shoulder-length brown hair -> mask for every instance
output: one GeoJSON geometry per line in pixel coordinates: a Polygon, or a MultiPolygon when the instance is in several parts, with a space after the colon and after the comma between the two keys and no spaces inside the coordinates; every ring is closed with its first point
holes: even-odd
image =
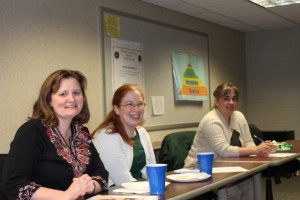
{"type": "Polygon", "coordinates": [[[55,127],[59,125],[59,121],[51,105],[50,106],[51,99],[51,95],[57,92],[60,86],[62,79],[75,78],[79,82],[83,97],[83,107],[81,111],[78,115],[73,118],[73,121],[83,124],[88,122],[90,117],[90,113],[89,111],[88,104],[85,92],[87,85],[87,80],[82,73],[78,71],[67,70],[61,69],[63,70],[58,70],[49,75],[46,79],[41,87],[40,91],[39,96],[35,103],[34,102],[32,117],[29,117],[29,119],[42,119],[43,123],[50,127],[55,127]]]}
{"type": "MultiPolygon", "coordinates": [[[[215,99],[216,100],[220,99],[220,98],[225,96],[227,95],[233,90],[237,98],[238,101],[239,93],[238,88],[234,85],[231,83],[223,83],[221,84],[217,87],[213,93],[213,95],[215,99]]],[[[214,105],[214,108],[216,108],[216,105],[214,105]]]]}
{"type": "MultiPolygon", "coordinates": [[[[112,109],[108,114],[105,120],[92,132],[91,136],[93,137],[97,131],[103,129],[101,128],[106,128],[111,129],[107,132],[111,134],[119,133],[124,141],[130,145],[133,146],[135,145],[133,140],[130,138],[126,132],[125,128],[120,118],[120,116],[115,113],[114,109],[112,109]]],[[[119,107],[122,101],[126,94],[132,91],[138,91],[140,94],[144,102],[145,99],[143,91],[138,87],[136,85],[130,84],[124,84],[115,91],[112,101],[112,107],[116,106],[119,107]]],[[[143,124],[143,120],[140,124],[141,125],[143,124]]]]}

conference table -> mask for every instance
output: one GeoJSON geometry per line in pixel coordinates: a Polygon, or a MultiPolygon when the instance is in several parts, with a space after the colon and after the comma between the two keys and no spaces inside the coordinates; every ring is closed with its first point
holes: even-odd
{"type": "MultiPolygon", "coordinates": [[[[240,157],[230,158],[225,158],[217,160],[217,162],[221,162],[225,163],[226,162],[231,164],[236,163],[250,163],[248,162],[255,163],[262,163],[267,164],[268,168],[270,167],[274,167],[279,166],[300,157],[300,140],[288,140],[284,142],[286,142],[293,145],[293,148],[290,150],[282,152],[277,152],[273,154],[271,154],[267,157],[251,156],[240,157]]],[[[272,188],[270,180],[267,180],[266,191],[266,198],[267,200],[271,200],[273,199],[272,188]]],[[[257,178],[254,179],[256,186],[254,187],[258,186],[260,180],[257,178]]],[[[254,194],[256,194],[255,199],[259,199],[258,192],[254,194]]]]}
{"type": "Polygon", "coordinates": [[[265,163],[269,165],[267,166],[278,166],[287,162],[295,159],[299,157],[300,155],[300,140],[287,140],[286,142],[293,145],[293,149],[289,150],[290,151],[279,152],[272,154],[268,157],[251,156],[237,157],[225,158],[217,160],[219,162],[228,162],[232,163],[237,162],[246,162],[265,163]],[[279,155],[279,154],[283,155],[282,157],[277,157],[276,154],[279,155]],[[289,154],[289,156],[285,157],[284,157],[284,154],[289,154]]]}
{"type": "MultiPolygon", "coordinates": [[[[300,140],[288,140],[288,144],[293,144],[294,148],[291,150],[283,153],[292,153],[288,156],[282,157],[271,156],[267,157],[251,156],[240,157],[219,159],[214,161],[214,167],[233,167],[237,166],[248,170],[249,171],[237,172],[215,173],[208,179],[202,181],[196,182],[175,182],[168,180],[166,180],[171,182],[165,189],[165,194],[160,196],[159,199],[162,200],[166,199],[171,200],[176,200],[189,199],[200,195],[210,191],[218,191],[218,198],[222,200],[226,200],[226,187],[245,178],[253,178],[254,182],[254,189],[255,199],[258,200],[262,199],[261,190],[261,172],[271,166],[278,166],[294,159],[298,158],[300,155],[300,140]]],[[[106,195],[127,195],[129,194],[125,194],[115,193],[113,190],[121,187],[119,186],[110,188],[106,195]]],[[[168,172],[169,175],[175,172],[168,172]]],[[[144,195],[150,195],[149,193],[144,195]]]]}
{"type": "MultiPolygon", "coordinates": [[[[226,199],[226,186],[233,183],[245,178],[251,177],[255,178],[260,179],[260,172],[269,167],[263,163],[253,163],[237,162],[233,163],[225,162],[219,162],[214,162],[214,167],[241,167],[246,169],[249,171],[239,172],[213,173],[212,177],[205,181],[189,183],[184,183],[172,182],[166,189],[164,197],[166,199],[176,200],[189,199],[200,195],[210,191],[217,190],[218,192],[218,199],[226,199]]],[[[255,193],[260,192],[255,186],[255,193]]],[[[257,186],[261,188],[261,185],[257,186]]]]}
{"type": "MultiPolygon", "coordinates": [[[[228,162],[214,162],[214,167],[233,167],[237,166],[248,170],[249,171],[237,172],[215,173],[208,179],[202,181],[196,182],[174,182],[167,179],[170,183],[165,190],[165,194],[160,196],[159,199],[162,200],[166,199],[171,200],[180,200],[193,198],[210,191],[218,190],[218,198],[224,200],[226,199],[226,186],[240,180],[244,178],[252,177],[260,179],[260,172],[267,168],[269,166],[263,163],[237,162],[232,163],[228,162]]],[[[107,195],[121,195],[112,191],[115,189],[120,188],[120,186],[116,186],[118,187],[113,187],[109,189],[107,195]]],[[[255,192],[261,192],[256,189],[255,188],[255,192]]],[[[258,185],[259,190],[261,188],[261,185],[258,185]]],[[[168,174],[173,174],[173,172],[168,172],[168,174]]],[[[149,195],[148,193],[144,195],[149,195]]]]}

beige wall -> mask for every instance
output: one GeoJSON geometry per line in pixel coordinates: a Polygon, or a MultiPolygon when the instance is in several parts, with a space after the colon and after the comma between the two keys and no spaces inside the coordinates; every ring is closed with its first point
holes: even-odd
{"type": "MultiPolygon", "coordinates": [[[[8,153],[9,145],[17,129],[31,113],[33,104],[37,96],[39,88],[46,77],[55,70],[65,68],[82,71],[88,79],[88,88],[87,93],[91,114],[91,120],[87,125],[91,132],[104,117],[103,106],[103,73],[101,45],[101,34],[99,23],[100,6],[146,18],[194,30],[208,34],[209,44],[210,84],[212,90],[223,81],[231,81],[239,87],[241,92],[240,108],[246,115],[246,80],[245,57],[245,37],[243,33],[173,12],[134,0],[31,0],[0,0],[0,89],[1,93],[0,110],[0,153],[8,153]]],[[[149,132],[153,141],[160,141],[167,134],[174,130],[149,132]]]]}
{"type": "Polygon", "coordinates": [[[246,37],[247,51],[247,77],[248,111],[248,121],[255,124],[262,130],[295,130],[295,139],[300,139],[300,54],[300,27],[272,31],[268,31],[253,33],[248,33],[246,37]]]}

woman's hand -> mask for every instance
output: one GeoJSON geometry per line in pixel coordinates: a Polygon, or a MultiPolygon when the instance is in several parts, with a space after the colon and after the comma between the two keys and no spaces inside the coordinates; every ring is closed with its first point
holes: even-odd
{"type": "Polygon", "coordinates": [[[87,194],[91,194],[95,189],[95,185],[93,180],[89,175],[85,174],[83,175],[79,178],[80,180],[80,182],[83,188],[87,194]]]}
{"type": "Polygon", "coordinates": [[[65,192],[66,199],[65,197],[65,199],[71,200],[75,200],[79,198],[80,196],[84,196],[86,193],[79,179],[80,178],[73,178],[73,182],[72,183],[69,187],[65,192]]]}
{"type": "Polygon", "coordinates": [[[276,150],[276,146],[271,143],[272,142],[266,141],[264,142],[263,142],[259,145],[257,147],[258,155],[262,157],[266,157],[275,150],[276,150]]]}
{"type": "Polygon", "coordinates": [[[78,178],[73,178],[73,182],[65,192],[66,196],[66,199],[75,200],[80,197],[86,195],[84,194],[89,194],[93,192],[95,188],[95,184],[94,184],[92,179],[89,175],[85,174],[78,178]]]}

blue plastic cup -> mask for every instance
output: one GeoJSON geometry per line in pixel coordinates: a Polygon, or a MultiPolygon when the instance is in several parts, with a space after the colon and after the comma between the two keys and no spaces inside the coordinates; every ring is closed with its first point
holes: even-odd
{"type": "Polygon", "coordinates": [[[199,167],[200,172],[204,172],[210,175],[212,175],[213,163],[214,157],[214,153],[212,152],[200,152],[202,153],[197,153],[197,156],[199,167]]]}
{"type": "Polygon", "coordinates": [[[156,195],[164,194],[165,188],[165,181],[167,168],[167,164],[150,164],[146,165],[148,179],[149,183],[150,191],[151,194],[156,195]]]}

